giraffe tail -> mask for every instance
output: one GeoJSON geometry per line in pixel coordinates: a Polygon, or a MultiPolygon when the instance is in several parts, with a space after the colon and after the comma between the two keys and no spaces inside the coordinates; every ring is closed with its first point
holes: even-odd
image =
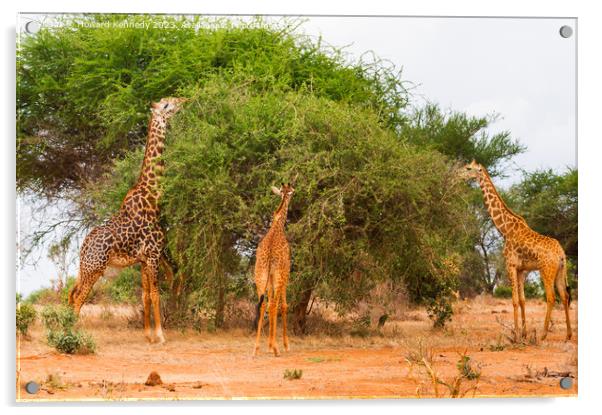
{"type": "Polygon", "coordinates": [[[265,296],[265,294],[262,294],[260,297],[258,302],[256,306],[256,314],[253,327],[255,329],[257,328],[260,316],[261,311],[261,307],[263,303],[265,296]]]}

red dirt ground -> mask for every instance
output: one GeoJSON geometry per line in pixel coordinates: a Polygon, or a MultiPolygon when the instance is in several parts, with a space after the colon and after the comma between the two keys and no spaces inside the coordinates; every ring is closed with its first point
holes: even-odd
{"type": "MultiPolygon", "coordinates": [[[[453,321],[444,331],[433,331],[424,310],[407,312],[404,319],[388,321],[381,334],[367,337],[291,336],[291,351],[276,357],[268,353],[264,335],[260,356],[251,357],[254,341],[253,333],[235,330],[209,334],[166,330],[167,343],[163,345],[147,344],[140,329],[128,329],[125,321],[115,312],[101,321],[91,305],[82,316],[82,326],[96,339],[98,351],[93,355],[63,355],[46,346],[43,328],[38,324],[31,330],[30,339],[17,341],[17,401],[58,400],[232,399],[297,399],[450,397],[450,389],[440,382],[435,392],[434,382],[423,366],[408,363],[408,355],[416,356],[421,347],[432,357],[430,363],[437,377],[450,385],[459,372],[455,365],[465,350],[474,366],[480,368],[481,375],[478,381],[463,379],[459,387],[459,395],[468,397],[561,396],[577,396],[577,303],[572,304],[571,314],[574,330],[573,340],[566,343],[563,313],[558,307],[554,312],[553,329],[546,341],[525,345],[513,345],[503,336],[508,331],[495,319],[500,317],[506,325],[512,321],[512,307],[509,300],[499,300],[485,297],[457,304],[453,321]],[[574,386],[568,390],[560,389],[558,373],[570,372],[574,386]],[[36,395],[28,395],[23,386],[32,379],[43,386],[36,395]],[[144,386],[151,371],[156,371],[162,379],[163,385],[144,386]],[[286,369],[303,370],[301,379],[290,380],[283,378],[286,369]]],[[[541,301],[529,300],[527,307],[528,328],[541,332],[545,307],[541,301]]]]}

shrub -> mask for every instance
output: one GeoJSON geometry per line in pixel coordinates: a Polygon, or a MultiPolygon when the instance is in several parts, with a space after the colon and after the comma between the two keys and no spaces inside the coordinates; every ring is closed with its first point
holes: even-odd
{"type": "Polygon", "coordinates": [[[34,291],[30,293],[26,300],[28,303],[35,304],[50,304],[54,303],[55,304],[59,302],[58,294],[50,288],[45,287],[34,291]]]}
{"type": "Polygon", "coordinates": [[[493,296],[497,298],[511,298],[512,296],[512,289],[510,286],[504,285],[500,285],[496,286],[493,292],[493,296]]]}
{"type": "Polygon", "coordinates": [[[442,296],[433,300],[431,300],[427,306],[427,312],[429,317],[433,322],[434,328],[443,328],[447,322],[451,320],[453,314],[453,310],[450,298],[446,296],[442,296]]]}
{"type": "MultiPolygon", "coordinates": [[[[544,292],[539,283],[530,281],[525,281],[524,288],[525,297],[530,299],[537,298],[541,298],[544,296],[544,292]]],[[[504,299],[512,298],[512,287],[505,285],[497,285],[493,292],[493,296],[497,298],[506,298],[504,299]]]]}
{"type": "Polygon", "coordinates": [[[76,332],[68,331],[64,332],[56,331],[50,331],[48,334],[48,342],[50,346],[55,347],[59,352],[70,354],[89,354],[94,353],[96,349],[96,345],[93,338],[89,334],[82,331],[74,331],[76,332]]]}
{"type": "Polygon", "coordinates": [[[469,380],[475,380],[480,378],[481,373],[480,368],[472,365],[470,356],[463,354],[460,358],[457,363],[457,368],[460,375],[465,378],[469,380]]]}
{"type": "Polygon", "coordinates": [[[291,380],[296,380],[301,378],[303,373],[303,371],[299,369],[286,369],[284,372],[284,379],[291,380]]]}
{"type": "Polygon", "coordinates": [[[544,291],[540,285],[540,284],[536,282],[526,281],[524,287],[524,289],[525,297],[530,299],[541,298],[545,295],[544,291]]]}
{"type": "Polygon", "coordinates": [[[19,332],[23,335],[27,335],[29,327],[35,320],[36,316],[36,312],[34,308],[31,304],[20,302],[18,302],[16,312],[16,327],[19,332]]]}
{"type": "Polygon", "coordinates": [[[62,353],[73,354],[87,354],[95,352],[96,346],[92,337],[88,334],[80,330],[76,330],[74,327],[77,321],[77,317],[71,308],[66,306],[46,306],[42,312],[42,319],[47,331],[47,341],[50,346],[55,348],[62,353]]]}
{"type": "Polygon", "coordinates": [[[135,303],[139,297],[140,281],[140,271],[136,268],[130,267],[122,270],[117,277],[108,283],[107,289],[109,297],[112,301],[119,303],[135,303]]]}

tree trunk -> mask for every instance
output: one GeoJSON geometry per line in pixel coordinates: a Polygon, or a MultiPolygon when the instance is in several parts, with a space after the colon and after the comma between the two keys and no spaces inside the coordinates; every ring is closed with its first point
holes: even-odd
{"type": "Polygon", "coordinates": [[[215,328],[222,328],[224,324],[225,304],[225,289],[224,285],[223,276],[220,276],[219,278],[216,308],[215,313],[215,328]]]}
{"type": "Polygon", "coordinates": [[[308,314],[307,309],[314,289],[310,288],[305,290],[301,293],[299,302],[295,305],[293,309],[294,323],[294,327],[296,334],[305,334],[306,330],[306,318],[308,314]]]}

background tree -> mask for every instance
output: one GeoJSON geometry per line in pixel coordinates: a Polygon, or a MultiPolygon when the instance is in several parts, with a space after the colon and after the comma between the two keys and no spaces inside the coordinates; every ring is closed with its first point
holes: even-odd
{"type": "Polygon", "coordinates": [[[51,260],[58,270],[56,281],[56,291],[61,291],[67,282],[70,250],[69,247],[71,242],[67,239],[62,239],[62,240],[51,245],[48,252],[48,258],[51,260]]]}
{"type": "Polygon", "coordinates": [[[558,239],[562,245],[568,257],[576,264],[578,256],[578,173],[576,169],[569,169],[566,173],[558,174],[548,169],[524,174],[522,181],[509,189],[508,195],[511,204],[527,221],[532,228],[538,232],[558,239]]]}

